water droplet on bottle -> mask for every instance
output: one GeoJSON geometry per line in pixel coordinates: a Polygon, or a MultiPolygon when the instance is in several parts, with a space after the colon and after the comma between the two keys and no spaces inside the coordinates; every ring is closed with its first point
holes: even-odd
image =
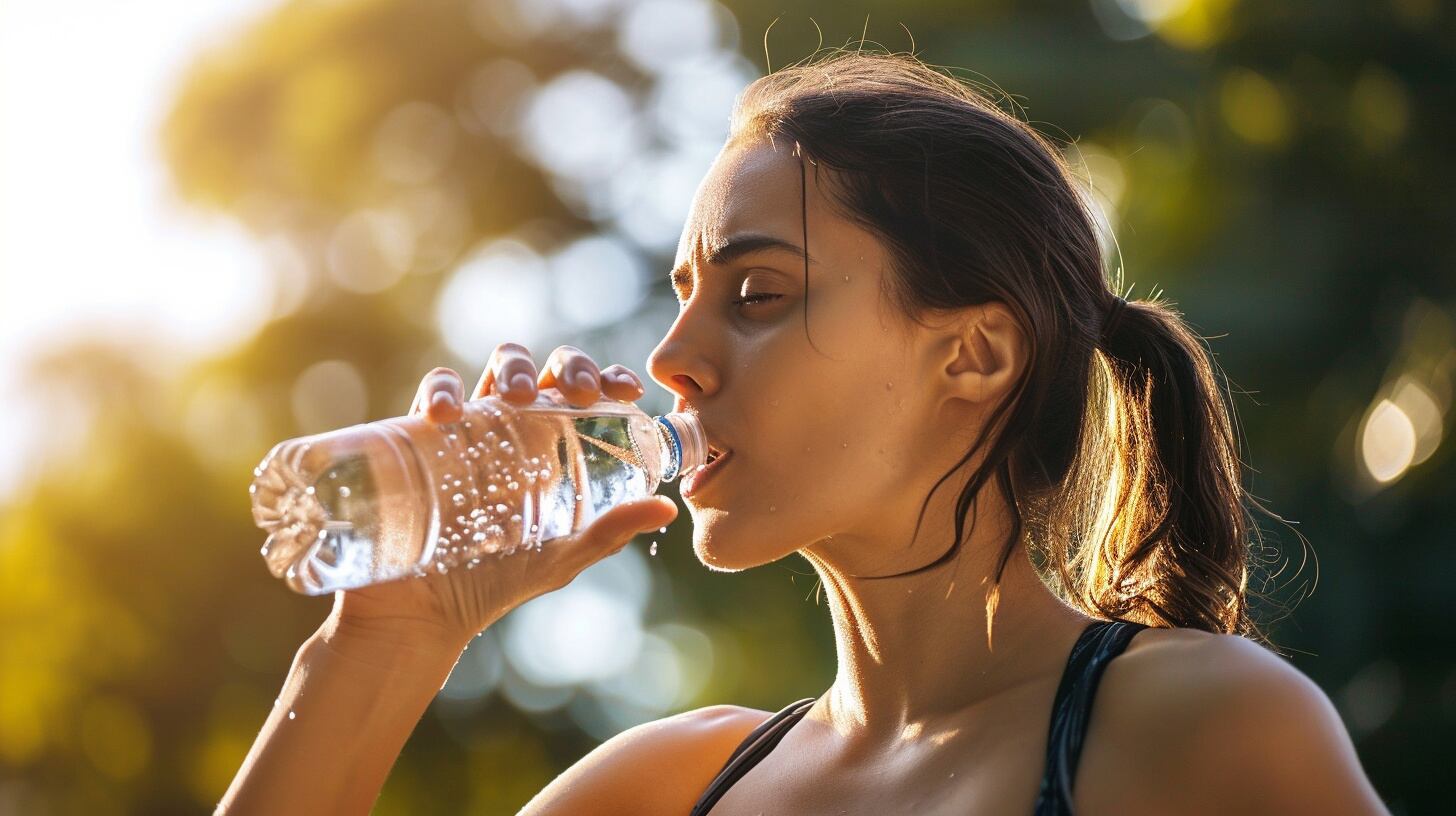
{"type": "Polygon", "coordinates": [[[448,569],[447,565],[443,562],[437,562],[436,565],[437,572],[440,574],[445,574],[448,569]]]}
{"type": "Polygon", "coordinates": [[[472,540],[476,545],[482,544],[486,541],[486,537],[485,533],[481,532],[477,532],[472,536],[472,540]]]}
{"type": "Polygon", "coordinates": [[[457,506],[465,504],[466,500],[465,496],[460,493],[456,493],[452,495],[452,500],[457,506]]]}
{"type": "Polygon", "coordinates": [[[514,524],[519,524],[522,520],[522,516],[519,514],[514,514],[510,517],[510,521],[514,524]]]}
{"type": "Polygon", "coordinates": [[[649,550],[650,556],[655,556],[657,553],[658,545],[656,541],[653,541],[650,546],[649,550]]]}
{"type": "Polygon", "coordinates": [[[269,548],[265,543],[260,549],[260,554],[266,557],[269,553],[269,548]]]}
{"type": "Polygon", "coordinates": [[[582,494],[578,493],[579,494],[575,494],[575,499],[579,502],[583,500],[584,498],[582,494]]]}
{"type": "Polygon", "coordinates": [[[495,506],[495,510],[500,513],[504,513],[509,509],[507,505],[502,503],[499,503],[495,506]]]}
{"type": "Polygon", "coordinates": [[[292,710],[288,711],[288,718],[293,721],[296,717],[296,712],[292,710]]]}
{"type": "Polygon", "coordinates": [[[508,482],[507,488],[513,491],[519,489],[520,486],[518,482],[514,481],[508,482]]]}
{"type": "Polygon", "coordinates": [[[530,528],[531,531],[534,532],[538,531],[538,525],[536,524],[532,524],[530,528]]]}
{"type": "Polygon", "coordinates": [[[769,510],[771,511],[769,512],[775,512],[776,510],[776,506],[770,506],[769,510]]]}
{"type": "Polygon", "coordinates": [[[314,486],[311,485],[306,487],[304,492],[308,495],[313,495],[317,492],[314,486]]]}
{"type": "Polygon", "coordinates": [[[339,496],[343,498],[347,498],[351,496],[351,489],[346,486],[341,486],[338,491],[339,496]]]}
{"type": "Polygon", "coordinates": [[[845,275],[844,277],[844,281],[849,282],[851,279],[849,275],[845,275]]]}
{"type": "Polygon", "coordinates": [[[248,491],[251,494],[255,494],[257,491],[257,485],[250,485],[248,491]]]}
{"type": "Polygon", "coordinates": [[[438,458],[442,458],[445,456],[445,452],[442,450],[438,450],[436,454],[438,458]]]}
{"type": "Polygon", "coordinates": [[[891,390],[893,387],[893,383],[891,382],[887,382],[885,386],[887,390],[891,390]]]}
{"type": "Polygon", "coordinates": [[[457,441],[458,435],[452,432],[447,435],[447,438],[451,441],[457,441]]]}
{"type": "Polygon", "coordinates": [[[492,483],[488,485],[487,490],[490,493],[495,493],[498,489],[496,485],[492,483]]]}
{"type": "Polygon", "coordinates": [[[659,532],[661,533],[665,533],[668,529],[664,526],[659,528],[659,532]]]}
{"type": "Polygon", "coordinates": [[[452,486],[456,487],[460,487],[462,483],[460,479],[456,479],[452,481],[452,486]]]}

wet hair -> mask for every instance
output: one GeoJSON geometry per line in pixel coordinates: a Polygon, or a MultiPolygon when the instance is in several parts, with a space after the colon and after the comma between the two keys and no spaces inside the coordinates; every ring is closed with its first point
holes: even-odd
{"type": "MultiPolygon", "coordinates": [[[[1251,509],[1273,515],[1243,489],[1235,423],[1210,353],[1169,301],[1155,298],[1122,303],[1110,286],[1091,206],[1056,144],[1000,107],[979,88],[906,55],[834,51],[760,77],[739,94],[730,123],[730,143],[782,138],[794,143],[803,178],[806,162],[827,178],[826,189],[834,208],[878,237],[892,258],[883,296],[912,320],[996,301],[1014,312],[1030,346],[1029,364],[961,460],[938,480],[921,507],[921,520],[932,495],[984,447],[987,452],[956,498],[954,542],[941,558],[902,575],[930,569],[955,556],[964,542],[967,515],[985,483],[993,479],[1011,508],[1012,525],[987,592],[988,629],[995,610],[1002,573],[1018,542],[1025,545],[1044,582],[1066,602],[1092,616],[1266,638],[1249,615],[1249,580],[1262,540],[1251,509]]],[[[809,286],[805,221],[805,292],[809,286]]]]}

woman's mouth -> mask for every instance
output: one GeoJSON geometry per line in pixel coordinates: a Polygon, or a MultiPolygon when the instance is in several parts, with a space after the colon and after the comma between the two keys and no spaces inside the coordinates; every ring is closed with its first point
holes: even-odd
{"type": "Polygon", "coordinates": [[[726,461],[730,459],[732,454],[731,450],[721,452],[717,449],[710,446],[708,461],[703,467],[694,470],[683,477],[681,484],[681,495],[685,498],[693,496],[697,493],[726,466],[726,461]]]}

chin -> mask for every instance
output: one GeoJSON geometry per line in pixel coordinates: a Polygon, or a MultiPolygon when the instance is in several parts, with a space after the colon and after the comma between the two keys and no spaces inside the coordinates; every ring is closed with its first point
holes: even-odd
{"type": "Polygon", "coordinates": [[[737,572],[774,562],[796,551],[775,547],[771,550],[764,547],[768,536],[736,536],[724,535],[722,531],[710,531],[699,525],[695,525],[693,543],[694,552],[698,560],[707,568],[716,572],[737,572]]]}

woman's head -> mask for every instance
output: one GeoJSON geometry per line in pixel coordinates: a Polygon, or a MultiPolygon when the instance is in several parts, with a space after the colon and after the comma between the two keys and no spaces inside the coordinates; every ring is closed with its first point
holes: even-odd
{"type": "Polygon", "coordinates": [[[1059,152],[1050,142],[964,84],[907,57],[848,52],[776,72],[749,85],[735,106],[729,140],[699,190],[677,252],[678,319],[648,362],[652,375],[700,412],[712,438],[734,451],[722,471],[692,500],[699,556],[710,566],[738,570],[803,548],[829,546],[853,574],[881,575],[926,567],[958,552],[974,500],[983,487],[999,490],[1013,517],[994,577],[1019,545],[1026,544],[1064,598],[1094,614],[1221,631],[1249,631],[1245,598],[1247,541],[1233,432],[1205,350],[1167,305],[1143,301],[1129,307],[1116,334],[1100,342],[1102,321],[1112,301],[1093,220],[1059,152]],[[954,530],[914,531],[932,491],[956,491],[954,530]],[[927,539],[937,540],[930,560],[886,559],[885,542],[927,539]],[[745,239],[757,239],[757,250],[737,254],[745,239]]]}

